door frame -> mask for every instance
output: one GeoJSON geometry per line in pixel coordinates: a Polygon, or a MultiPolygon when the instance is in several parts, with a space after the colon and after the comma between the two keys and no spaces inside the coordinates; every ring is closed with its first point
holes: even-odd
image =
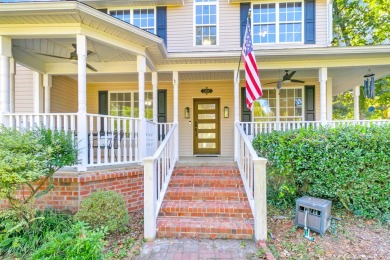
{"type": "Polygon", "coordinates": [[[221,155],[221,109],[220,111],[221,98],[214,97],[212,98],[193,98],[192,106],[193,106],[192,118],[193,118],[192,134],[193,144],[193,155],[221,155]],[[197,144],[195,140],[195,123],[196,119],[195,110],[195,102],[201,100],[213,100],[217,101],[217,119],[216,121],[218,129],[217,149],[218,151],[215,153],[207,154],[203,154],[195,153],[196,145],[197,144]]]}

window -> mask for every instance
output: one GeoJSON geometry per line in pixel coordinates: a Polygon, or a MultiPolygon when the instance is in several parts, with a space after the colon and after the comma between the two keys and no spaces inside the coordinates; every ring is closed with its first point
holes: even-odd
{"type": "Polygon", "coordinates": [[[277,121],[277,109],[279,109],[279,121],[300,121],[304,120],[303,115],[303,88],[290,88],[279,90],[279,95],[277,95],[276,89],[263,89],[263,97],[258,100],[254,103],[254,121],[277,121]],[[279,108],[275,105],[279,102],[279,108]]]}
{"type": "Polygon", "coordinates": [[[112,10],[109,12],[111,16],[115,17],[123,21],[134,25],[142,29],[152,33],[155,33],[155,9],[151,8],[153,9],[141,9],[119,10],[112,10]]]}
{"type": "MultiPolygon", "coordinates": [[[[109,114],[113,116],[135,117],[135,118],[139,117],[139,111],[138,107],[139,101],[139,97],[138,92],[125,92],[127,93],[119,92],[110,92],[109,109],[109,114]]],[[[145,118],[149,119],[153,119],[153,103],[152,92],[145,92],[145,118]]]]}
{"type": "Polygon", "coordinates": [[[279,3],[257,4],[253,5],[253,43],[273,43],[296,42],[303,42],[303,6],[302,2],[285,2],[283,3],[279,3]]]}
{"type": "Polygon", "coordinates": [[[217,45],[217,0],[195,0],[195,45],[200,46],[204,46],[217,45]]]}

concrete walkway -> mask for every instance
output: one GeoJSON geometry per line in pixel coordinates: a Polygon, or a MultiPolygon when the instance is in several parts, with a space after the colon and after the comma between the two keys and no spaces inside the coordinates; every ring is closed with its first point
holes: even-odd
{"type": "Polygon", "coordinates": [[[259,249],[254,241],[248,240],[229,240],[217,239],[213,240],[207,239],[203,239],[199,240],[195,239],[158,239],[153,242],[148,242],[144,243],[143,248],[140,254],[136,259],[143,260],[147,259],[150,260],[154,259],[163,260],[180,260],[221,259],[232,259],[236,260],[243,259],[259,259],[255,256],[259,249]]]}

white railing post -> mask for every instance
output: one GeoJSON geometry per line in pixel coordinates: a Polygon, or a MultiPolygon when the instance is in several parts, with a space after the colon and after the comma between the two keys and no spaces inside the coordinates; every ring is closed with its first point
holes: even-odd
{"type": "Polygon", "coordinates": [[[266,185],[266,166],[267,160],[263,158],[258,158],[253,160],[254,166],[254,212],[255,228],[254,232],[256,241],[261,240],[267,240],[267,208],[266,185]]]}
{"type": "Polygon", "coordinates": [[[145,222],[144,229],[144,237],[147,241],[151,241],[155,240],[156,236],[156,226],[157,228],[156,218],[157,192],[156,177],[154,171],[154,162],[155,162],[154,158],[147,157],[143,160],[144,166],[144,224],[145,222]]]}

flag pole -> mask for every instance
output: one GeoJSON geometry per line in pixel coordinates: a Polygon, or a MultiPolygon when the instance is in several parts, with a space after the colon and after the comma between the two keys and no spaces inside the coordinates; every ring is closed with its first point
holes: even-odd
{"type": "MultiPolygon", "coordinates": [[[[240,71],[240,66],[242,58],[242,54],[244,46],[244,40],[243,38],[243,42],[241,51],[239,61],[238,67],[237,71],[236,80],[237,81],[240,71]]],[[[247,19],[247,24],[251,16],[251,9],[249,9],[247,19]]],[[[244,31],[244,36],[242,37],[245,37],[245,33],[244,31]]]]}

